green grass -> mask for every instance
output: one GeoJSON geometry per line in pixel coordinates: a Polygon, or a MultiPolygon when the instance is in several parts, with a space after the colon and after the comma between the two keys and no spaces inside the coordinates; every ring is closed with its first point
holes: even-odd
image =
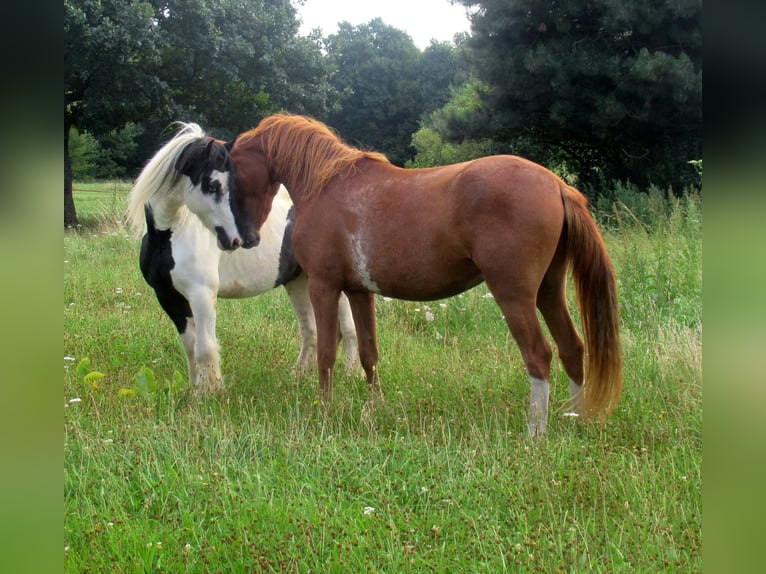
{"type": "Polygon", "coordinates": [[[73,189],[78,217],[81,227],[85,229],[98,229],[102,230],[119,228],[123,221],[127,198],[127,194],[131,186],[131,182],[115,181],[108,182],[74,182],[73,189]]]}
{"type": "Polygon", "coordinates": [[[338,375],[333,408],[325,412],[318,406],[315,376],[295,377],[291,370],[299,345],[297,327],[282,289],[245,301],[220,300],[218,328],[227,392],[218,397],[194,398],[187,392],[185,358],[172,326],[137,269],[138,242],[116,224],[109,211],[124,201],[124,192],[75,192],[80,218],[90,223],[64,235],[65,570],[71,572],[701,572],[701,473],[702,453],[701,334],[701,204],[696,197],[670,202],[648,222],[632,218],[620,207],[605,219],[605,235],[620,278],[626,388],[617,411],[603,427],[560,416],[569,388],[559,362],[554,362],[549,438],[534,443],[525,436],[529,384],[517,349],[484,285],[449,300],[429,303],[430,321],[424,304],[378,299],[381,375],[387,401],[370,411],[362,378],[338,375]],[[153,378],[157,389],[137,384],[138,371],[153,378]]]}

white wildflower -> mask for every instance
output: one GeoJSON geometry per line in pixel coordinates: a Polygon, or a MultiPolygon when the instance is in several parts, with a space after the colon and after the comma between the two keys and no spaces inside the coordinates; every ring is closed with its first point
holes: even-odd
{"type": "Polygon", "coordinates": [[[69,400],[69,404],[78,403],[82,401],[82,399],[78,397],[76,397],[69,400]]]}
{"type": "Polygon", "coordinates": [[[363,514],[365,515],[369,515],[375,512],[376,510],[374,507],[368,506],[364,508],[363,514]]]}

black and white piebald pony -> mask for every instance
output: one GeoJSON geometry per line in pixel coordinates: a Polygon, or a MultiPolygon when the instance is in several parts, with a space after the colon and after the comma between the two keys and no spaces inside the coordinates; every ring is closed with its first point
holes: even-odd
{"type": "MultiPolygon", "coordinates": [[[[154,290],[160,304],[178,330],[189,364],[189,381],[197,392],[205,393],[223,388],[219,350],[216,334],[216,297],[241,298],[255,296],[280,286],[285,287],[298,320],[302,342],[296,368],[304,370],[316,362],[316,324],[307,289],[307,279],[294,258],[291,246],[291,237],[295,211],[287,192],[283,188],[275,197],[272,210],[262,227],[259,247],[250,250],[222,251],[218,247],[233,248],[232,244],[223,245],[204,224],[205,219],[215,215],[227,228],[217,227],[218,237],[232,237],[232,230],[237,231],[229,209],[228,186],[220,185],[230,170],[229,159],[223,143],[206,136],[198,124],[181,122],[179,132],[154,155],[138,177],[130,193],[128,204],[128,222],[137,235],[143,234],[140,253],[140,267],[146,281],[154,290]]],[[[348,301],[342,294],[339,311],[341,340],[345,353],[345,367],[350,370],[359,366],[357,339],[348,301]]]]}

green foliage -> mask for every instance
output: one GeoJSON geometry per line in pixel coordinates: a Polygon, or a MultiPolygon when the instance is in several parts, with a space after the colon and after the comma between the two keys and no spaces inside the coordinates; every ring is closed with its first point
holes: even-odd
{"type": "Polygon", "coordinates": [[[72,165],[73,179],[84,181],[116,179],[127,176],[127,166],[135,161],[132,156],[138,148],[136,138],[140,136],[143,130],[137,123],[129,122],[122,128],[118,130],[112,130],[98,139],[88,132],[81,133],[74,127],[70,133],[69,149],[72,165]]]}
{"type": "Polygon", "coordinates": [[[631,288],[622,294],[621,307],[624,322],[655,326],[673,323],[696,332],[701,330],[702,267],[701,200],[697,193],[691,192],[678,197],[655,188],[641,193],[635,186],[616,184],[611,193],[611,199],[601,195],[595,205],[601,223],[616,239],[614,248],[620,261],[619,277],[622,284],[629,283],[631,288]]]}
{"type": "Polygon", "coordinates": [[[661,0],[639,3],[609,2],[585,3],[574,0],[552,4],[546,0],[525,1],[489,0],[463,0],[463,4],[481,7],[472,19],[472,35],[468,43],[475,74],[491,88],[482,93],[483,107],[477,111],[475,135],[492,138],[515,148],[523,142],[531,159],[547,165],[564,161],[589,185],[604,179],[630,180],[642,186],[651,183],[680,190],[694,182],[694,174],[686,162],[701,155],[702,82],[701,1],[691,0],[679,3],[661,0]]]}
{"type": "Polygon", "coordinates": [[[553,367],[550,437],[532,442],[524,434],[529,387],[522,360],[496,305],[483,285],[445,301],[423,303],[378,299],[381,377],[387,401],[370,409],[363,380],[337,374],[333,408],[319,408],[315,373],[296,378],[291,369],[299,348],[297,327],[286,294],[279,289],[252,299],[218,301],[218,327],[226,392],[217,396],[195,397],[181,382],[186,359],[176,332],[139,273],[136,241],[121,227],[64,236],[64,270],[64,569],[69,572],[124,570],[128,571],[433,572],[699,572],[702,568],[701,199],[693,194],[675,200],[672,194],[615,186],[616,207],[602,203],[597,210],[619,278],[626,388],[616,412],[605,425],[586,425],[560,414],[569,392],[566,377],[557,360],[553,367]],[[82,383],[94,364],[104,373],[95,392],[82,383]],[[92,358],[78,373],[70,357],[92,358]],[[133,397],[119,395],[121,388],[135,389],[133,397]],[[642,213],[632,218],[623,204],[642,213]],[[182,388],[163,394],[176,381],[182,388]],[[87,389],[87,400],[75,401],[87,389]]]}
{"type": "MultiPolygon", "coordinates": [[[[205,123],[207,128],[218,128],[227,137],[232,137],[254,126],[261,118],[282,108],[314,114],[325,113],[330,90],[326,80],[328,71],[317,39],[299,37],[295,8],[289,0],[258,0],[244,4],[238,0],[163,2],[157,13],[158,27],[164,42],[158,74],[173,92],[173,100],[179,111],[183,110],[188,118],[195,118],[205,123]]],[[[179,119],[171,116],[167,121],[179,119]]]]}
{"type": "Polygon", "coordinates": [[[328,115],[328,122],[350,143],[385,153],[393,163],[402,165],[413,156],[410,143],[423,107],[421,99],[421,84],[418,77],[418,61],[420,53],[410,37],[400,30],[384,24],[379,17],[357,27],[342,21],[337,32],[327,38],[327,54],[337,70],[329,80],[340,95],[337,108],[328,115]]]}
{"type": "Polygon", "coordinates": [[[417,154],[415,158],[406,163],[406,167],[410,168],[429,167],[452,164],[474,159],[492,154],[492,142],[488,140],[478,142],[470,140],[459,143],[445,142],[436,130],[428,127],[423,127],[413,135],[412,142],[417,154]]]}
{"type": "MultiPolygon", "coordinates": [[[[64,7],[65,52],[64,56],[65,135],[74,127],[81,133],[88,132],[100,142],[102,153],[77,166],[77,177],[123,177],[141,167],[167,135],[168,125],[175,120],[200,121],[219,137],[230,138],[252,127],[259,119],[281,108],[317,115],[323,114],[331,104],[332,91],[328,82],[328,61],[323,57],[319,38],[299,38],[295,9],[289,0],[261,0],[243,3],[239,0],[149,2],[137,0],[128,2],[84,0],[66,0],[64,7]],[[140,129],[133,125],[128,122],[140,122],[140,129]]],[[[73,226],[78,223],[71,195],[72,173],[65,168],[65,225],[73,226]]],[[[65,166],[69,164],[68,140],[65,136],[65,166]]]]}
{"type": "Polygon", "coordinates": [[[98,167],[97,163],[101,153],[101,146],[97,139],[88,132],[80,133],[76,128],[72,128],[70,133],[69,148],[72,164],[72,170],[74,178],[78,180],[90,180],[95,179],[98,167]]]}
{"type": "Polygon", "coordinates": [[[98,390],[100,382],[106,375],[102,372],[91,369],[91,363],[90,359],[86,357],[79,361],[76,368],[76,374],[77,376],[85,387],[91,390],[98,390]]]}
{"type": "Polygon", "coordinates": [[[443,107],[430,113],[421,124],[421,128],[412,136],[412,144],[416,150],[417,156],[407,163],[407,167],[430,167],[461,162],[496,153],[494,142],[489,139],[473,140],[467,135],[475,132],[469,125],[481,105],[480,92],[483,88],[480,82],[470,81],[458,88],[454,87],[450,89],[451,98],[443,107]],[[450,134],[451,138],[447,141],[444,134],[450,134]]]}
{"type": "Polygon", "coordinates": [[[121,387],[118,391],[118,396],[138,396],[149,402],[158,401],[161,395],[167,396],[178,392],[184,388],[186,382],[182,374],[177,370],[173,372],[172,382],[158,383],[155,375],[152,369],[143,365],[134,377],[135,383],[132,387],[121,387]]]}
{"type": "Polygon", "coordinates": [[[65,0],[64,5],[64,63],[65,131],[72,126],[98,134],[121,128],[124,122],[141,119],[144,114],[163,103],[166,93],[162,80],[157,76],[155,66],[160,38],[152,5],[148,2],[136,0],[125,2],[86,0],[65,0]]]}
{"type": "Polygon", "coordinates": [[[464,83],[469,72],[467,63],[462,56],[462,51],[452,43],[432,41],[419,57],[417,63],[417,79],[420,85],[420,97],[422,104],[422,115],[428,114],[444,106],[449,100],[453,86],[464,83]]]}

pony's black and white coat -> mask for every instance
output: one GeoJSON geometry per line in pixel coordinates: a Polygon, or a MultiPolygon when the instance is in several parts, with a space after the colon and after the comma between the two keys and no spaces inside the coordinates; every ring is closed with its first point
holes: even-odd
{"type": "MultiPolygon", "coordinates": [[[[136,181],[130,194],[128,212],[130,224],[137,234],[143,232],[139,261],[144,278],[154,290],[161,306],[173,322],[179,334],[188,359],[190,382],[199,393],[217,390],[223,387],[216,331],[216,297],[241,298],[255,296],[280,286],[285,286],[298,321],[302,341],[297,367],[303,371],[316,360],[316,324],[307,289],[307,279],[295,260],[290,241],[295,212],[286,190],[282,189],[274,199],[273,209],[262,229],[260,245],[255,249],[226,252],[219,249],[220,241],[202,222],[213,213],[219,215],[218,206],[228,208],[228,198],[222,195],[221,179],[228,170],[228,154],[219,154],[222,144],[207,137],[198,124],[182,124],[182,130],[153,156],[136,181]]],[[[347,369],[358,365],[357,339],[348,302],[343,295],[339,310],[341,338],[347,369]]],[[[216,228],[219,238],[226,233],[224,229],[216,228]]]]}

